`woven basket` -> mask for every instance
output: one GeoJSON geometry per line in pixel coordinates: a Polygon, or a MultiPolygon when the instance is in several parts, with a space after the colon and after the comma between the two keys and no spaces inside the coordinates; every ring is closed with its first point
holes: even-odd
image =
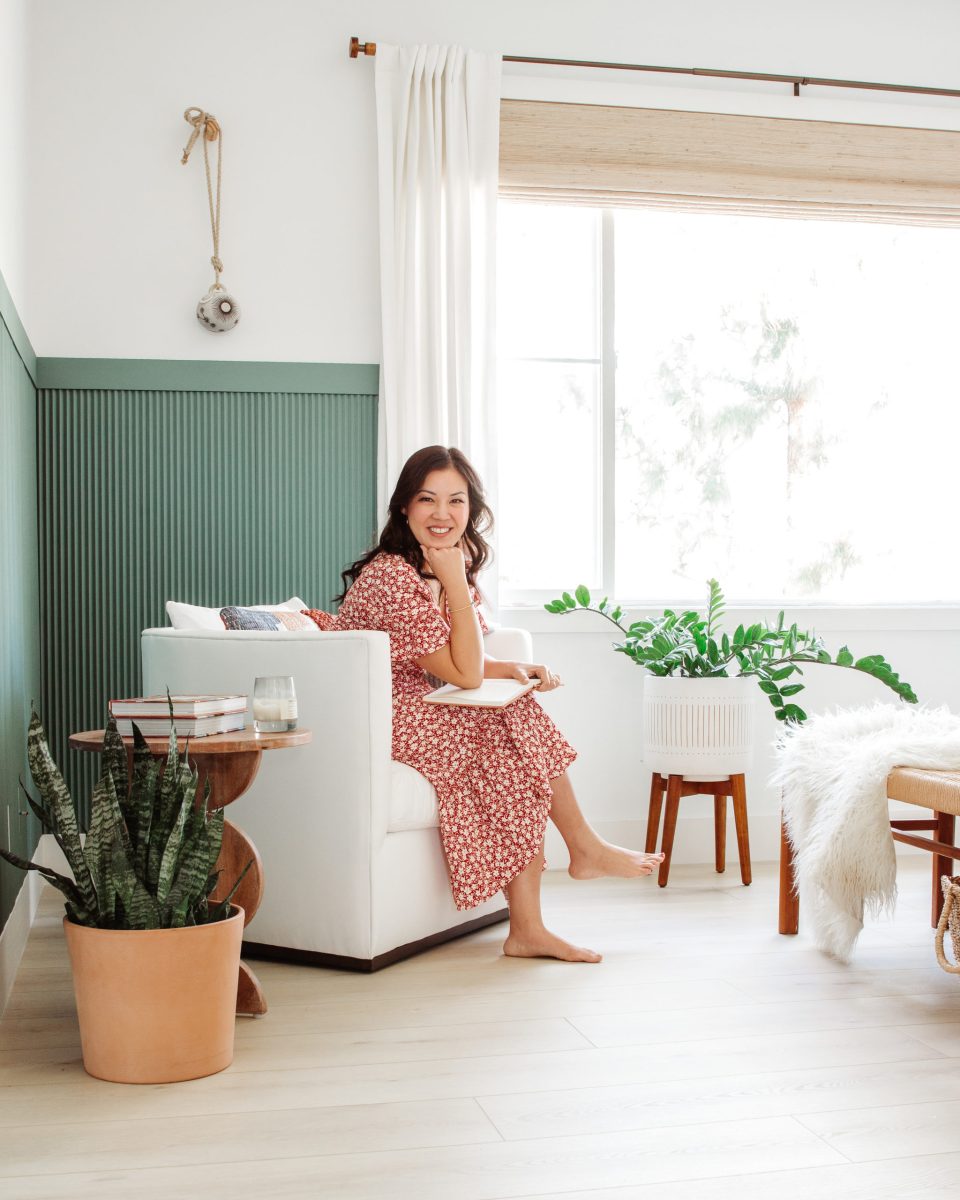
{"type": "Polygon", "coordinates": [[[960,975],[960,876],[951,877],[944,875],[940,880],[945,902],[935,935],[935,946],[938,963],[946,972],[960,975]],[[946,931],[949,930],[953,948],[954,965],[948,961],[944,952],[944,940],[946,931]]]}
{"type": "Polygon", "coordinates": [[[730,775],[744,773],[750,764],[753,749],[756,682],[753,678],[697,678],[648,676],[644,681],[643,717],[644,761],[647,768],[664,776],[679,774],[689,779],[720,780],[730,775]]]}

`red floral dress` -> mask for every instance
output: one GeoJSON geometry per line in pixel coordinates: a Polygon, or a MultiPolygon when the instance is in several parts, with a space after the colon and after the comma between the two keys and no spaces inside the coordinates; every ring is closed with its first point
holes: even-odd
{"type": "Polygon", "coordinates": [[[389,633],[393,684],[393,758],[418,770],[437,790],[441,834],[456,908],[464,911],[489,899],[526,867],[540,849],[551,804],[550,780],[561,775],[577,756],[532,695],[526,695],[501,710],[429,705],[422,698],[437,685],[414,661],[443,647],[450,641],[450,629],[427,582],[401,556],[380,554],[363,569],[343,601],[333,628],[380,630],[389,633]]]}

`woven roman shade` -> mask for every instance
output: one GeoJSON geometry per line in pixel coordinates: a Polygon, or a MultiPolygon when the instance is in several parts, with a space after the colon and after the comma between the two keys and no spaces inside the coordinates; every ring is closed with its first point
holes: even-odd
{"type": "Polygon", "coordinates": [[[960,225],[960,132],[941,130],[507,99],[501,102],[500,194],[510,197],[596,205],[659,207],[710,212],[734,211],[749,214],[951,226],[960,225]]]}

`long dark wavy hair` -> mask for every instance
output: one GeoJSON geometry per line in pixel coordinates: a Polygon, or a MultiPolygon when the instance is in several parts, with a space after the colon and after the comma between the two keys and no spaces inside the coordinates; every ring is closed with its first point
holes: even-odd
{"type": "Polygon", "coordinates": [[[470,584],[476,587],[476,578],[493,554],[484,537],[493,527],[493,516],[486,502],[481,481],[476,471],[458,448],[436,445],[423,448],[410,456],[402,469],[389,503],[389,515],[376,545],[342,572],[344,591],[336,600],[343,601],[347,591],[366,565],[381,553],[400,555],[423,576],[429,577],[432,573],[424,570],[424,557],[416,537],[412,534],[402,509],[407,508],[422,488],[427,477],[432,471],[453,468],[464,477],[468,490],[469,516],[461,541],[467,564],[467,577],[470,584]]]}

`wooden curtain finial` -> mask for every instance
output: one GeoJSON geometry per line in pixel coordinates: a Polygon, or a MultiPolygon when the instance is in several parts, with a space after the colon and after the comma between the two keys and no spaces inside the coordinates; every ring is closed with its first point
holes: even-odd
{"type": "Polygon", "coordinates": [[[350,38],[349,56],[354,59],[361,55],[372,56],[376,55],[376,42],[367,42],[361,43],[356,36],[350,38]]]}

